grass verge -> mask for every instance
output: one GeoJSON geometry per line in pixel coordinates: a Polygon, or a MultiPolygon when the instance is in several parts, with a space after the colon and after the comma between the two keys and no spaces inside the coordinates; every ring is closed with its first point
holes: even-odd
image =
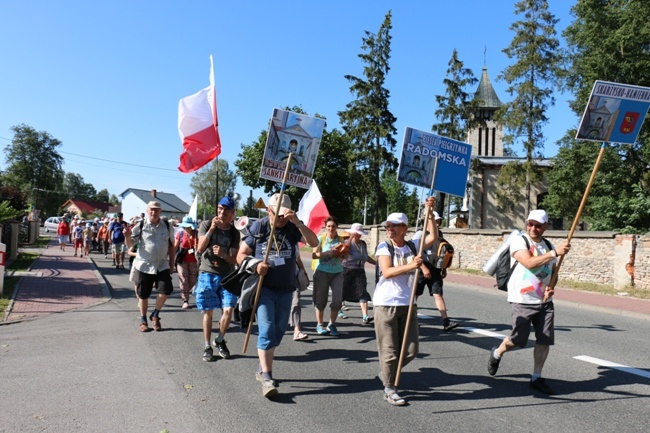
{"type": "MultiPolygon", "coordinates": [[[[10,265],[5,268],[5,272],[12,271],[26,271],[31,267],[34,261],[38,258],[39,254],[31,252],[19,252],[17,256],[16,260],[12,261],[10,265]]],[[[2,297],[0,297],[0,314],[3,314],[9,304],[16,286],[21,277],[9,277],[5,276],[2,297]]],[[[35,248],[44,247],[49,242],[49,238],[40,237],[36,243],[29,247],[35,248]]]]}

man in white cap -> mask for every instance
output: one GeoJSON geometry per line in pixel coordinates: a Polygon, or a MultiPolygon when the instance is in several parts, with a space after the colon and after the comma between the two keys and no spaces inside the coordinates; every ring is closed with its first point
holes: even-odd
{"type": "Polygon", "coordinates": [[[175,258],[174,229],[169,223],[161,218],[161,204],[157,201],[150,201],[147,206],[147,217],[141,223],[134,226],[132,232],[128,225],[124,233],[126,243],[129,249],[135,244],[139,243],[136,257],[133,263],[134,271],[134,280],[139,301],[139,307],[141,316],[140,331],[145,332],[149,331],[147,320],[148,300],[152,293],[154,286],[158,292],[154,309],[150,317],[154,331],[162,331],[159,313],[173,290],[171,275],[175,258]]]}
{"type": "Polygon", "coordinates": [[[270,198],[267,217],[255,221],[241,243],[236,262],[241,263],[249,254],[258,259],[264,259],[267,248],[269,249],[268,261],[259,263],[255,272],[263,277],[263,284],[259,296],[257,313],[258,333],[257,349],[260,364],[255,378],[262,383],[262,395],[268,398],[278,394],[277,384],[272,375],[272,371],[275,349],[280,343],[285,333],[289,319],[294,291],[297,265],[298,242],[303,242],[312,247],[318,246],[318,237],[300,221],[291,207],[291,199],[286,195],[277,193],[270,198]],[[271,224],[275,224],[273,235],[271,237],[271,224]]]}
{"type": "Polygon", "coordinates": [[[524,348],[529,339],[531,323],[535,330],[536,340],[533,353],[534,359],[534,367],[529,387],[549,395],[555,394],[552,389],[541,376],[542,370],[550,350],[550,346],[554,344],[554,316],[553,291],[549,286],[558,256],[566,254],[570,249],[569,243],[564,243],[556,248],[542,236],[548,227],[548,217],[545,211],[540,209],[531,211],[527,219],[526,234],[515,237],[510,245],[511,263],[517,263],[508,283],[508,301],[511,305],[512,313],[512,330],[509,336],[505,337],[500,346],[491,349],[488,364],[488,373],[493,376],[497,373],[503,354],[517,347],[524,348]]]}
{"type": "MultiPolygon", "coordinates": [[[[438,269],[434,264],[437,260],[437,251],[439,243],[445,240],[442,233],[438,228],[438,239],[426,253],[423,258],[424,259],[420,277],[418,283],[418,297],[422,294],[426,285],[430,295],[434,297],[434,301],[443,321],[443,329],[446,333],[456,328],[459,324],[448,317],[446,303],[443,296],[443,281],[447,274],[447,269],[438,269]]],[[[439,228],[442,218],[434,210],[433,214],[436,225],[439,228]]],[[[416,235],[419,233],[421,237],[421,230],[416,235]]]]}

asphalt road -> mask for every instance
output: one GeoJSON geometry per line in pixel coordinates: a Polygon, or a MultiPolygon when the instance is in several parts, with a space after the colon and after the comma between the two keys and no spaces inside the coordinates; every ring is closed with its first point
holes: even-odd
{"type": "Polygon", "coordinates": [[[394,431],[429,432],[434,430],[480,432],[514,431],[547,432],[645,432],[650,422],[650,360],[648,348],[650,320],[611,314],[568,303],[557,303],[556,339],[543,374],[558,394],[550,398],[534,392],[527,387],[532,367],[532,346],[506,354],[496,377],[490,377],[486,370],[488,352],[509,330],[509,307],[500,291],[447,284],[445,294],[451,316],[463,324],[451,334],[442,332],[439,316],[430,297],[420,298],[420,355],[403,370],[400,386],[409,406],[392,408],[382,398],[373,326],[362,326],[360,310],[353,304],[346,320],[339,320],[341,337],[325,337],[314,334],[315,322],[308,291],[303,296],[303,324],[311,339],[305,342],[293,342],[289,331],[276,353],[274,376],[280,383],[280,395],[270,401],[262,397],[260,384],[253,379],[257,364],[254,334],[246,353],[241,353],[245,334],[235,324],[226,338],[234,359],[202,362],[201,315],[196,309],[182,310],[178,291],[173,294],[161,316],[163,332],[139,333],[136,299],[126,271],[112,269],[108,261],[97,255],[92,256],[111,287],[113,300],[94,307],[0,328],[2,341],[22,348],[2,356],[0,366],[5,369],[0,409],[0,432],[58,431],[63,432],[162,432],[240,431],[245,432],[390,432],[394,431]],[[603,361],[622,365],[614,368],[597,365],[603,361]]]}

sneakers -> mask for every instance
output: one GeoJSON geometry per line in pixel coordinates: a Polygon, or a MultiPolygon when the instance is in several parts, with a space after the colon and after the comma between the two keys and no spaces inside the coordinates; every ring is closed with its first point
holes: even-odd
{"type": "Polygon", "coordinates": [[[150,320],[152,321],[152,326],[155,331],[161,331],[162,329],[159,317],[156,317],[150,316],[150,320]]]}
{"type": "Polygon", "coordinates": [[[213,355],[213,351],[212,347],[208,346],[204,349],[203,355],[202,357],[203,361],[210,362],[215,361],[215,359],[213,355]]]}
{"type": "MultiPolygon", "coordinates": [[[[490,353],[488,364],[488,373],[492,376],[493,376],[497,373],[501,359],[501,358],[498,359],[494,357],[494,352],[497,348],[498,347],[495,347],[491,348],[490,353]]],[[[531,385],[532,387],[532,382],[531,385]]]]}
{"type": "Polygon", "coordinates": [[[262,383],[262,393],[265,398],[269,398],[274,396],[278,394],[277,383],[274,379],[266,379],[262,376],[262,372],[256,372],[256,380],[262,383]]]}
{"type": "Polygon", "coordinates": [[[338,318],[345,319],[349,318],[348,317],[348,316],[344,314],[343,310],[340,310],[338,313],[338,318]]]}
{"type": "Polygon", "coordinates": [[[370,324],[373,320],[374,318],[367,315],[366,315],[364,316],[363,317],[362,322],[365,326],[366,325],[370,324]]]}
{"type": "Polygon", "coordinates": [[[539,377],[535,380],[531,380],[529,386],[533,389],[537,390],[545,394],[550,395],[554,395],[554,391],[547,385],[544,378],[539,377]]]}
{"type": "Polygon", "coordinates": [[[225,339],[221,341],[223,342],[218,342],[215,338],[214,343],[215,346],[218,350],[219,355],[224,359],[230,359],[231,355],[226,345],[225,339]]]}
{"type": "Polygon", "coordinates": [[[321,335],[325,335],[329,334],[329,329],[324,326],[319,324],[316,329],[317,333],[321,335]]]}
{"type": "Polygon", "coordinates": [[[184,301],[182,305],[182,309],[189,309],[190,307],[188,302],[186,301],[184,301]]]}
{"type": "Polygon", "coordinates": [[[445,332],[451,331],[459,326],[459,323],[445,319],[443,323],[443,328],[445,332]]]}
{"type": "Polygon", "coordinates": [[[139,326],[140,333],[141,332],[148,332],[151,330],[148,326],[147,322],[141,322],[139,326]]]}
{"type": "Polygon", "coordinates": [[[339,336],[340,334],[334,324],[330,323],[327,327],[326,329],[329,333],[330,335],[335,336],[339,336]]]}

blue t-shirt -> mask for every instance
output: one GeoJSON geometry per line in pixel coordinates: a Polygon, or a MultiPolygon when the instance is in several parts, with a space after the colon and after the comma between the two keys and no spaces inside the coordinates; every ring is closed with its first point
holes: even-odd
{"type": "Polygon", "coordinates": [[[263,286],[279,292],[291,292],[295,290],[296,263],[297,245],[302,236],[299,230],[293,223],[289,222],[282,228],[276,227],[273,237],[270,238],[271,230],[269,216],[254,222],[249,230],[249,234],[245,236],[243,240],[253,251],[253,256],[263,261],[267,247],[270,248],[268,263],[270,267],[264,278],[263,286]]]}

